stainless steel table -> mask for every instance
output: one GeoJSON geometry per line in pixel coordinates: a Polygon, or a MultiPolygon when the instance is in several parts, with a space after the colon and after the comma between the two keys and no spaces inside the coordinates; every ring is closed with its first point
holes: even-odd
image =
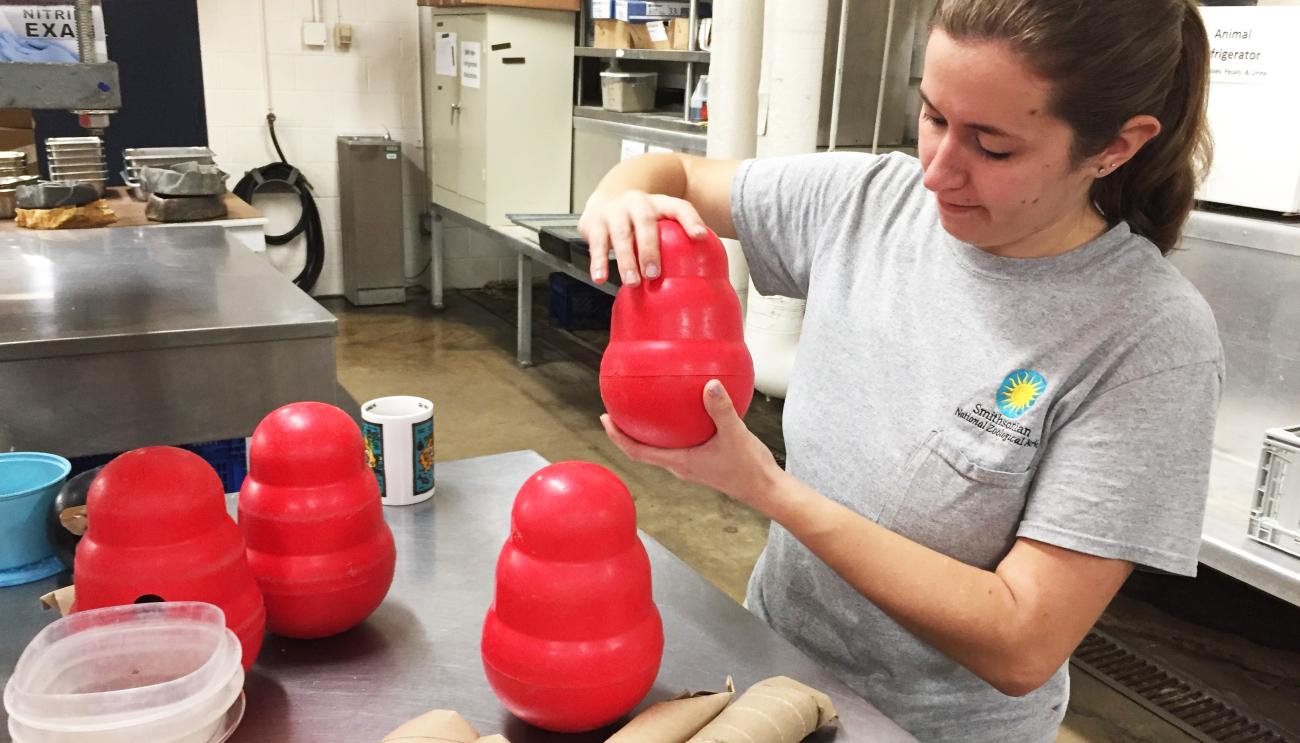
{"type": "Polygon", "coordinates": [[[335,402],[335,318],[266,261],[226,235],[224,228],[189,226],[52,231],[21,230],[0,233],[0,417],[17,447],[75,456],[119,451],[151,444],[178,444],[247,436],[266,412],[286,402],[308,399],[335,402]]]}
{"type": "MultiPolygon", "coordinates": [[[[247,681],[248,711],[231,743],[363,743],[377,740],[400,723],[433,708],[457,709],[483,734],[502,732],[514,743],[596,743],[610,732],[565,736],[534,729],[513,718],[496,701],[483,675],[478,648],[483,616],[491,600],[496,557],[507,535],[513,496],[525,479],[548,462],[530,450],[437,464],[437,495],[422,505],[384,510],[399,545],[396,580],[385,602],[365,624],[338,637],[315,641],[295,641],[269,636],[247,681]]],[[[840,726],[807,739],[818,743],[868,741],[879,743],[915,740],[649,537],[642,536],[652,564],[655,597],[664,621],[666,649],[661,672],[645,703],[667,699],[683,689],[718,689],[730,673],[741,690],[770,675],[790,675],[831,694],[841,715],[840,726]]],[[[0,671],[6,680],[23,646],[53,616],[36,608],[36,597],[55,586],[55,578],[28,586],[0,590],[0,671]]]]}

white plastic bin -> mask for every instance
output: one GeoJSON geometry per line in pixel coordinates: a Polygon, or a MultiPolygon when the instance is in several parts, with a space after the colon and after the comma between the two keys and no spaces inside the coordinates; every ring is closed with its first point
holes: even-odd
{"type": "Polygon", "coordinates": [[[4,692],[4,705],[9,715],[9,731],[15,743],[220,743],[232,734],[243,714],[241,648],[237,637],[227,628],[220,608],[199,601],[126,605],[75,613],[43,628],[25,649],[4,692]]]}
{"type": "Polygon", "coordinates": [[[601,75],[602,89],[602,107],[606,110],[621,112],[639,112],[652,111],[655,106],[655,95],[657,84],[658,72],[637,72],[603,71],[601,75]]]}

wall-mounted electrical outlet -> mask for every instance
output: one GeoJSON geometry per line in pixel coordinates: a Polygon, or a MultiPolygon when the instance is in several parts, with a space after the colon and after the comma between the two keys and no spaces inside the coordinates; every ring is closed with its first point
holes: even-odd
{"type": "Polygon", "coordinates": [[[334,28],[335,47],[342,50],[350,47],[353,42],[353,28],[351,24],[341,23],[337,23],[334,28]]]}
{"type": "Polygon", "coordinates": [[[303,27],[303,42],[304,46],[319,48],[326,46],[328,40],[327,27],[325,23],[321,22],[304,22],[303,27]]]}

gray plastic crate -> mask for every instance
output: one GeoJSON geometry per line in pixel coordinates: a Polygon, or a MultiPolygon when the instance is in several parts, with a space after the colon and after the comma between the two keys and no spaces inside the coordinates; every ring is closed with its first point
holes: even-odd
{"type": "Polygon", "coordinates": [[[1248,527],[1248,535],[1255,540],[1300,557],[1300,426],[1287,428],[1271,429],[1266,432],[1248,527]]]}

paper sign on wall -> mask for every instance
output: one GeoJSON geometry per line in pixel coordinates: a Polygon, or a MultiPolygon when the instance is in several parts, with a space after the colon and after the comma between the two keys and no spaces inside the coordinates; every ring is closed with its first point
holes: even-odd
{"type": "Polygon", "coordinates": [[[1209,7],[1200,9],[1211,45],[1210,75],[1212,83],[1283,84],[1292,76],[1297,59],[1294,37],[1300,26],[1300,15],[1295,8],[1227,7],[1209,7]]]}
{"type": "Polygon", "coordinates": [[[436,35],[435,44],[435,74],[454,77],[457,73],[456,64],[457,34],[450,32],[440,32],[436,35]]]}
{"type": "Polygon", "coordinates": [[[651,154],[662,153],[670,153],[675,151],[670,148],[659,146],[652,145],[647,148],[647,152],[651,154]]]}
{"type": "Polygon", "coordinates": [[[647,143],[625,139],[621,141],[621,152],[620,161],[629,159],[646,153],[647,143]]]}
{"type": "Polygon", "coordinates": [[[481,43],[465,41],[461,45],[461,81],[463,86],[473,88],[481,88],[482,80],[481,53],[481,43]]]}

